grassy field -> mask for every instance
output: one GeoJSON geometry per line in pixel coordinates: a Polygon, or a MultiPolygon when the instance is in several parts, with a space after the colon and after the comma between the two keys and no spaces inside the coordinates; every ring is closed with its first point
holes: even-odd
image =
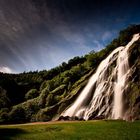
{"type": "Polygon", "coordinates": [[[140,140],[140,121],[133,122],[115,121],[84,121],[80,122],[58,122],[54,123],[38,124],[18,125],[1,125],[0,128],[0,140],[140,140]]]}

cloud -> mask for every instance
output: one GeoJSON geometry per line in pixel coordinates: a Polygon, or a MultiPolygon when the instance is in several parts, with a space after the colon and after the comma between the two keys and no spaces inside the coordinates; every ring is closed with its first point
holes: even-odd
{"type": "Polygon", "coordinates": [[[103,34],[102,39],[104,41],[105,41],[111,38],[112,37],[112,33],[109,31],[107,31],[103,34]]]}
{"type": "Polygon", "coordinates": [[[6,66],[2,66],[1,68],[0,66],[0,72],[7,73],[13,73],[13,72],[10,68],[6,66]]]}
{"type": "MultiPolygon", "coordinates": [[[[139,17],[139,12],[136,12],[130,7],[127,11],[125,7],[127,4],[119,0],[114,3],[114,1],[104,2],[86,0],[76,0],[66,1],[62,0],[58,1],[54,0],[30,0],[26,1],[22,0],[21,1],[15,0],[0,0],[0,66],[9,66],[7,67],[0,67],[0,71],[10,72],[7,68],[14,71],[19,72],[34,70],[38,69],[38,70],[51,68],[75,56],[80,56],[85,54],[93,50],[98,51],[105,47],[116,35],[116,31],[113,30],[118,30],[123,27],[127,23],[127,19],[131,19],[132,14],[134,18],[139,17]],[[116,5],[122,6],[119,9],[116,5]],[[123,10],[126,14],[121,14],[123,10]],[[132,12],[128,11],[131,9],[132,12]]],[[[137,9],[139,11],[139,6],[137,9]]]]}
{"type": "Polygon", "coordinates": [[[95,51],[99,51],[104,48],[104,46],[101,42],[97,40],[93,40],[93,44],[94,43],[96,47],[95,46],[95,51]]]}

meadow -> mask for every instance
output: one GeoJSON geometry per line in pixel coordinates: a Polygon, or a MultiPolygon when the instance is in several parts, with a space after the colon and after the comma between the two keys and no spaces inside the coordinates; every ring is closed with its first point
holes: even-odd
{"type": "Polygon", "coordinates": [[[0,125],[0,139],[3,140],[136,140],[140,139],[140,121],[131,122],[106,120],[107,121],[104,120],[100,121],[85,121],[65,122],[60,122],[40,123],[27,124],[15,125],[0,125]]]}

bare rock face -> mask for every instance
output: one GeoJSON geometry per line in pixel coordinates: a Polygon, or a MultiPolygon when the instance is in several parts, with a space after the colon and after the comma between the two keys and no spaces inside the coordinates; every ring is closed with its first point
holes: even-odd
{"type": "Polygon", "coordinates": [[[132,74],[131,75],[128,85],[129,92],[127,94],[127,104],[129,107],[129,108],[126,113],[127,115],[127,119],[130,120],[135,120],[140,119],[140,40],[139,40],[134,44],[133,44],[131,48],[129,50],[129,63],[131,67],[130,70],[132,74]]]}

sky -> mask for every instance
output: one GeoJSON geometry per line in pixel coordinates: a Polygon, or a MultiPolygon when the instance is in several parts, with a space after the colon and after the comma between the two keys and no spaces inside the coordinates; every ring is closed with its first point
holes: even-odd
{"type": "Polygon", "coordinates": [[[131,24],[140,24],[140,10],[139,6],[140,4],[139,0],[0,0],[0,71],[10,73],[20,73],[26,71],[47,70],[59,65],[63,62],[66,62],[70,59],[76,56],[82,56],[88,53],[93,50],[98,51],[105,47],[109,43],[118,36],[119,31],[125,28],[131,24]]]}

